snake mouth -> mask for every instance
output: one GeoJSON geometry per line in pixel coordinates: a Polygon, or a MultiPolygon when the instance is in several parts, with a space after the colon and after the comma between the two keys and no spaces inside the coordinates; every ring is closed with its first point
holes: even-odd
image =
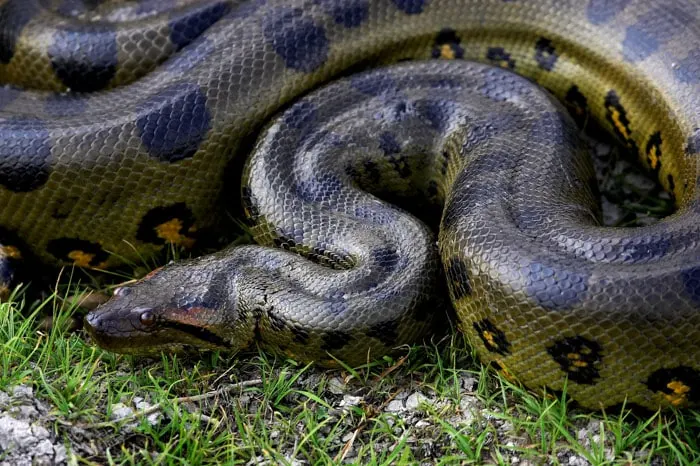
{"type": "Polygon", "coordinates": [[[124,354],[145,355],[155,355],[162,351],[173,352],[184,352],[208,350],[232,350],[232,345],[212,331],[201,326],[174,321],[160,320],[149,326],[137,325],[129,319],[122,316],[113,316],[114,312],[98,309],[87,314],[84,320],[84,327],[93,340],[102,348],[111,351],[124,354]]]}

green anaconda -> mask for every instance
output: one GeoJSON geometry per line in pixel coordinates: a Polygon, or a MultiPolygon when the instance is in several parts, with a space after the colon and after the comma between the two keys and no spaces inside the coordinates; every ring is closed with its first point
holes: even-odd
{"type": "Polygon", "coordinates": [[[323,364],[336,357],[356,365],[421,338],[442,316],[443,270],[460,326],[484,362],[493,362],[528,386],[564,390],[584,407],[597,408],[626,402],[650,407],[700,404],[700,93],[700,2],[688,0],[280,0],[160,2],[0,0],[0,79],[9,84],[0,89],[0,216],[2,251],[1,278],[8,284],[19,254],[30,254],[41,261],[102,268],[151,254],[170,242],[187,246],[222,217],[232,165],[260,134],[243,174],[242,195],[258,246],[244,246],[165,266],[137,283],[119,288],[112,299],[87,315],[86,326],[98,345],[119,352],[149,352],[194,347],[237,350],[256,342],[269,349],[323,364]],[[632,229],[604,228],[598,223],[591,164],[576,125],[595,119],[652,170],[677,202],[678,212],[654,225],[632,229]],[[380,199],[396,200],[407,209],[441,214],[438,236],[414,216],[380,199]]]}

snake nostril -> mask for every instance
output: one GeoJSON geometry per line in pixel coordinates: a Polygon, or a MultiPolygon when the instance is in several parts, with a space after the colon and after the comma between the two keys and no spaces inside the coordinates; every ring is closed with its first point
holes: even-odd
{"type": "Polygon", "coordinates": [[[122,297],[126,296],[131,293],[131,289],[125,286],[121,286],[114,289],[113,294],[116,297],[122,297]]]}
{"type": "Polygon", "coordinates": [[[86,315],[84,320],[87,325],[88,329],[96,329],[100,326],[101,322],[98,315],[94,312],[91,312],[86,315]]]}

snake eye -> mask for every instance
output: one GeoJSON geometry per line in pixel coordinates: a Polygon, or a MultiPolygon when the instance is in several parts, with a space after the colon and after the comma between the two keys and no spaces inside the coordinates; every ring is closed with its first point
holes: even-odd
{"type": "Polygon", "coordinates": [[[156,319],[155,320],[155,316],[152,311],[148,310],[145,310],[140,314],[139,319],[141,323],[145,326],[150,326],[154,324],[156,319]]]}
{"type": "Polygon", "coordinates": [[[131,290],[127,287],[122,286],[114,289],[113,294],[115,296],[120,297],[127,296],[130,292],[131,290]]]}

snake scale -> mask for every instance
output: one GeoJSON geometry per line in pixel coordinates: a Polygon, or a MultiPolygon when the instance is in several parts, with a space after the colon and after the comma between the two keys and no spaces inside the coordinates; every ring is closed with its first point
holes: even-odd
{"type": "Polygon", "coordinates": [[[207,228],[215,228],[230,198],[225,187],[238,185],[229,170],[259,136],[244,170],[242,196],[257,245],[232,247],[196,259],[169,264],[136,283],[116,289],[114,298],[86,316],[86,327],[99,346],[118,352],[137,353],[194,348],[238,350],[254,343],[299,359],[332,365],[332,356],[357,365],[424,337],[443,317],[444,277],[459,324],[484,363],[492,363],[529,387],[563,391],[584,407],[596,409],[626,402],[648,407],[700,405],[700,92],[700,2],[687,0],[343,0],[156,1],[0,0],[0,113],[0,279],[9,287],[21,256],[31,256],[44,263],[104,268],[152,254],[168,244],[191,246],[207,228]],[[627,229],[603,227],[598,223],[593,170],[577,128],[594,119],[654,173],[679,205],[676,213],[654,225],[627,229]],[[438,235],[408,211],[440,223],[438,235]]]}

